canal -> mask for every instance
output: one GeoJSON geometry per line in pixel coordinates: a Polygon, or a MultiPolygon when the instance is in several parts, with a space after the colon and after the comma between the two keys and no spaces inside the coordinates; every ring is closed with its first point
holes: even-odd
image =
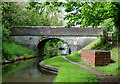
{"type": "MultiPolygon", "coordinates": [[[[39,61],[40,63],[39,59],[42,59],[39,57],[37,57],[33,59],[20,61],[18,62],[5,65],[2,65],[2,82],[53,82],[56,76],[57,75],[47,72],[46,72],[42,70],[41,69],[39,65],[39,61]]],[[[51,51],[44,56],[44,59],[48,59],[48,58],[60,55],[60,51],[58,50],[54,51],[51,51]]]]}

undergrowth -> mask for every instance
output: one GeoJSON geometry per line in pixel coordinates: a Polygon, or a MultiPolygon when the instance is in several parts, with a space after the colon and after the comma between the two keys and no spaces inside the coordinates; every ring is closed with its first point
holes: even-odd
{"type": "Polygon", "coordinates": [[[3,42],[2,45],[2,61],[7,60],[12,60],[16,57],[24,56],[33,55],[35,54],[35,52],[25,47],[15,43],[16,42],[10,41],[5,41],[7,42],[3,42]]]}

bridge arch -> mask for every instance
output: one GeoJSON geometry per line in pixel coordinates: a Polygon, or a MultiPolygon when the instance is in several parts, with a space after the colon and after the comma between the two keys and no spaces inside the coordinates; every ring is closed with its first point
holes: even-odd
{"type": "Polygon", "coordinates": [[[67,43],[69,42],[67,42],[64,40],[60,38],[46,38],[42,40],[37,43],[37,55],[41,57],[45,56],[44,55],[44,48],[46,43],[51,40],[55,40],[56,39],[65,41],[67,43]]]}

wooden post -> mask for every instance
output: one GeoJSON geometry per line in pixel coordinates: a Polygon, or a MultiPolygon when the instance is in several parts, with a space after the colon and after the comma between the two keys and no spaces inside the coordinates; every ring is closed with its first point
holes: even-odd
{"type": "Polygon", "coordinates": [[[106,44],[107,42],[107,33],[104,29],[103,32],[103,39],[106,39],[104,40],[106,44]]]}
{"type": "Polygon", "coordinates": [[[108,44],[108,33],[106,33],[106,41],[108,44]]]}
{"type": "Polygon", "coordinates": [[[112,34],[112,44],[114,44],[115,43],[114,34],[113,32],[112,34]]]}

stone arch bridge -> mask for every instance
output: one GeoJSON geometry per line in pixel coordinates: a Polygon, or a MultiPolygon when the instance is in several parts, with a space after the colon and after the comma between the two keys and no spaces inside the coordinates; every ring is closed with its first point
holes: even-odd
{"type": "Polygon", "coordinates": [[[27,27],[16,27],[12,28],[11,32],[11,36],[10,37],[16,42],[22,45],[24,45],[33,50],[37,52],[37,51],[41,51],[40,52],[39,54],[43,54],[44,50],[43,52],[44,49],[43,49],[46,42],[51,39],[61,39],[65,41],[69,44],[71,49],[71,53],[72,53],[82,48],[87,45],[91,42],[95,40],[99,36],[100,36],[103,31],[103,29],[101,27],[97,28],[83,28],[73,27],[69,28],[59,27],[44,27],[34,26],[31,26],[27,27]]]}

